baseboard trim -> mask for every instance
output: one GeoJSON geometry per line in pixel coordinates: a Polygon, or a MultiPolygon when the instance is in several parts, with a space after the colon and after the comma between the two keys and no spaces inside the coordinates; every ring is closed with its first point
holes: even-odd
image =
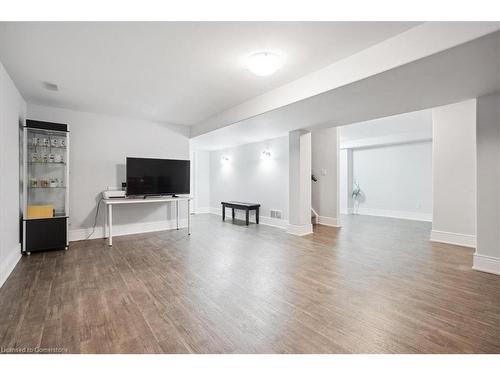
{"type": "Polygon", "coordinates": [[[303,236],[308,235],[313,233],[313,228],[312,224],[299,225],[289,224],[288,223],[287,229],[287,233],[290,234],[298,236],[303,236]]]}
{"type": "Polygon", "coordinates": [[[0,287],[2,287],[5,282],[8,278],[14,269],[21,258],[22,257],[21,250],[21,244],[17,244],[16,248],[10,253],[9,257],[6,258],[3,263],[5,263],[1,266],[0,273],[0,287]]]}
{"type": "MultiPolygon", "coordinates": [[[[374,209],[364,208],[360,207],[357,212],[357,214],[362,215],[374,216],[394,218],[398,219],[413,220],[419,221],[432,222],[432,213],[424,213],[404,211],[399,211],[378,209],[374,209]]],[[[348,211],[351,215],[353,213],[352,209],[348,211]]]]}
{"type": "MultiPolygon", "coordinates": [[[[176,219],[172,220],[153,222],[149,222],[126,224],[113,224],[113,237],[118,236],[142,233],[146,233],[160,231],[176,229],[176,219]]],[[[84,240],[89,236],[92,231],[92,228],[73,229],[69,231],[69,242],[84,240]]],[[[105,238],[104,230],[103,226],[95,227],[95,231],[89,239],[105,238]]],[[[187,228],[187,219],[179,219],[179,228],[187,228]]]]}
{"type": "MultiPolygon", "coordinates": [[[[259,223],[265,225],[275,227],[282,229],[286,229],[287,227],[288,221],[284,219],[279,219],[273,218],[266,216],[259,215],[259,223]]],[[[215,215],[222,216],[222,208],[210,207],[210,213],[215,215]]],[[[245,216],[243,211],[235,211],[235,218],[239,220],[245,220],[245,216]]],[[[255,223],[255,212],[250,212],[250,222],[255,223]]],[[[226,212],[226,218],[231,217],[230,214],[228,215],[229,211],[226,212]]]]}
{"type": "Polygon", "coordinates": [[[476,246],[476,236],[474,235],[455,233],[435,230],[431,230],[430,241],[462,246],[466,247],[475,248],[476,246]]]}
{"type": "Polygon", "coordinates": [[[473,269],[478,271],[490,273],[500,275],[500,258],[499,258],[477,254],[474,254],[473,261],[473,269]]]}
{"type": "Polygon", "coordinates": [[[317,216],[316,223],[322,225],[333,227],[341,227],[341,222],[339,218],[330,217],[322,216],[317,216]]]}

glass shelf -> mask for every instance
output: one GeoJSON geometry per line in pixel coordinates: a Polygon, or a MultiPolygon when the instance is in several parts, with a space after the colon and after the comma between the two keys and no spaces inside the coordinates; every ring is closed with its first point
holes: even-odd
{"type": "MultiPolygon", "coordinates": [[[[57,214],[49,218],[51,219],[56,218],[54,219],[61,218],[65,218],[69,217],[65,215],[61,213],[59,214],[57,214]]],[[[32,218],[24,217],[24,220],[28,221],[31,220],[38,220],[49,219],[44,217],[40,217],[32,218]]]]}
{"type": "Polygon", "coordinates": [[[64,162],[41,162],[35,161],[37,162],[31,161],[29,161],[28,164],[36,164],[53,165],[66,165],[66,163],[64,162]]]}
{"type": "Polygon", "coordinates": [[[33,148],[51,148],[64,150],[67,148],[65,147],[60,146],[42,145],[28,145],[28,148],[32,149],[33,148]]]}

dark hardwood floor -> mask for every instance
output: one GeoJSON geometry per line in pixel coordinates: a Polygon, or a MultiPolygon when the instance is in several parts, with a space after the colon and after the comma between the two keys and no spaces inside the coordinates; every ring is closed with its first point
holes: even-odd
{"type": "Polygon", "coordinates": [[[194,218],[192,235],[188,238],[183,230],[117,237],[111,250],[103,240],[73,242],[68,251],[46,252],[23,257],[0,291],[0,348],[55,348],[72,353],[500,353],[500,277],[471,270],[473,249],[428,242],[430,223],[357,216],[345,217],[343,229],[315,226],[315,234],[303,237],[288,236],[283,230],[263,225],[237,226],[214,215],[199,215],[194,218]]]}

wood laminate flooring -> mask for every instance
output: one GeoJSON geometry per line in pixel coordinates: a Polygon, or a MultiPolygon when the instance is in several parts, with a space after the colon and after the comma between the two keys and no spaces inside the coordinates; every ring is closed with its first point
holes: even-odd
{"type": "Polygon", "coordinates": [[[109,248],[103,239],[71,243],[69,250],[38,253],[23,257],[0,291],[0,348],[5,349],[39,348],[74,353],[500,353],[500,276],[471,270],[473,249],[429,242],[430,223],[360,216],[345,216],[342,229],[315,225],[315,234],[302,237],[288,235],[284,230],[263,225],[244,226],[213,215],[197,215],[193,220],[192,234],[189,238],[184,230],[115,237],[113,248],[109,248]]]}

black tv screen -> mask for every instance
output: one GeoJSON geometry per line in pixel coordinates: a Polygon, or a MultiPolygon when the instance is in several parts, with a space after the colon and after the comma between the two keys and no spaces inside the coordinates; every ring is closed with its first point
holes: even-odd
{"type": "Polygon", "coordinates": [[[162,159],[140,158],[127,157],[126,162],[127,186],[127,195],[157,195],[186,194],[190,193],[190,160],[162,159]]]}

